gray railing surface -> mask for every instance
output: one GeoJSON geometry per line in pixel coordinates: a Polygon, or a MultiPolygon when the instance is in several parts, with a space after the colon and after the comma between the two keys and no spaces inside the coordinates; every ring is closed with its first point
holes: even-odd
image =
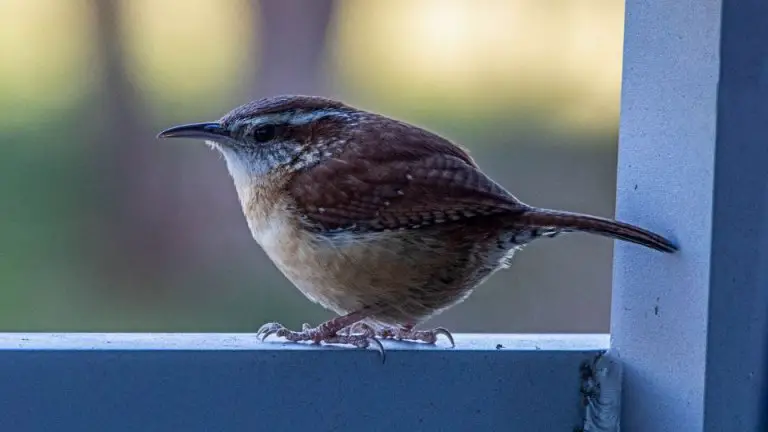
{"type": "Polygon", "coordinates": [[[0,334],[0,430],[5,431],[440,431],[494,431],[498,430],[571,431],[583,424],[582,385],[585,364],[590,364],[608,345],[607,335],[456,335],[456,349],[389,343],[385,364],[376,351],[279,343],[258,343],[251,334],[0,334]]]}

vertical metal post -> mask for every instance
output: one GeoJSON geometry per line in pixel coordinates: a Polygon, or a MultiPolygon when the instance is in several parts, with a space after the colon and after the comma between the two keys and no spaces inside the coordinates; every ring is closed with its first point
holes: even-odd
{"type": "Polygon", "coordinates": [[[662,256],[632,246],[617,244],[614,265],[614,294],[612,312],[612,353],[624,363],[622,431],[755,431],[765,428],[768,330],[768,76],[768,2],[757,0],[627,0],[619,160],[617,217],[672,235],[682,247],[678,256],[662,256]]]}

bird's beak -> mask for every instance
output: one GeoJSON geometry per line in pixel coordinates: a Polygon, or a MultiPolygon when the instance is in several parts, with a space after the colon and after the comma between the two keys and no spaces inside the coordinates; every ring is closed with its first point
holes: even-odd
{"type": "Polygon", "coordinates": [[[160,132],[157,136],[157,138],[196,138],[217,141],[229,137],[228,131],[220,123],[212,122],[208,122],[204,123],[198,123],[175,126],[160,132]]]}

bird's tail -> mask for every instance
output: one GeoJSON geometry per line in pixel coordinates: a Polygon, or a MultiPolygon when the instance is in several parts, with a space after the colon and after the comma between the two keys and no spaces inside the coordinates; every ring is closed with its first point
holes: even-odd
{"type": "Polygon", "coordinates": [[[671,253],[679,249],[671,241],[659,235],[644,229],[625,223],[605,218],[582,214],[544,209],[532,208],[519,215],[519,222],[524,225],[556,233],[574,231],[596,234],[641,245],[666,253],[671,253]]]}

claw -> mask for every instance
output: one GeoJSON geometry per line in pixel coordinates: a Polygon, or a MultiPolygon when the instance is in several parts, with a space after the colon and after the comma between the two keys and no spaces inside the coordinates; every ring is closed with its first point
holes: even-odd
{"type": "Polygon", "coordinates": [[[270,336],[285,328],[282,324],[274,322],[264,324],[260,327],[256,334],[257,338],[259,338],[262,343],[270,336]]]}
{"type": "Polygon", "coordinates": [[[455,344],[454,339],[452,335],[447,329],[440,327],[439,327],[432,330],[433,331],[436,338],[440,335],[445,336],[451,344],[451,348],[455,348],[455,344]]]}
{"type": "Polygon", "coordinates": [[[382,363],[383,365],[385,362],[386,358],[386,354],[382,343],[377,338],[373,337],[369,337],[368,340],[373,343],[373,344],[380,355],[382,363]]]}

